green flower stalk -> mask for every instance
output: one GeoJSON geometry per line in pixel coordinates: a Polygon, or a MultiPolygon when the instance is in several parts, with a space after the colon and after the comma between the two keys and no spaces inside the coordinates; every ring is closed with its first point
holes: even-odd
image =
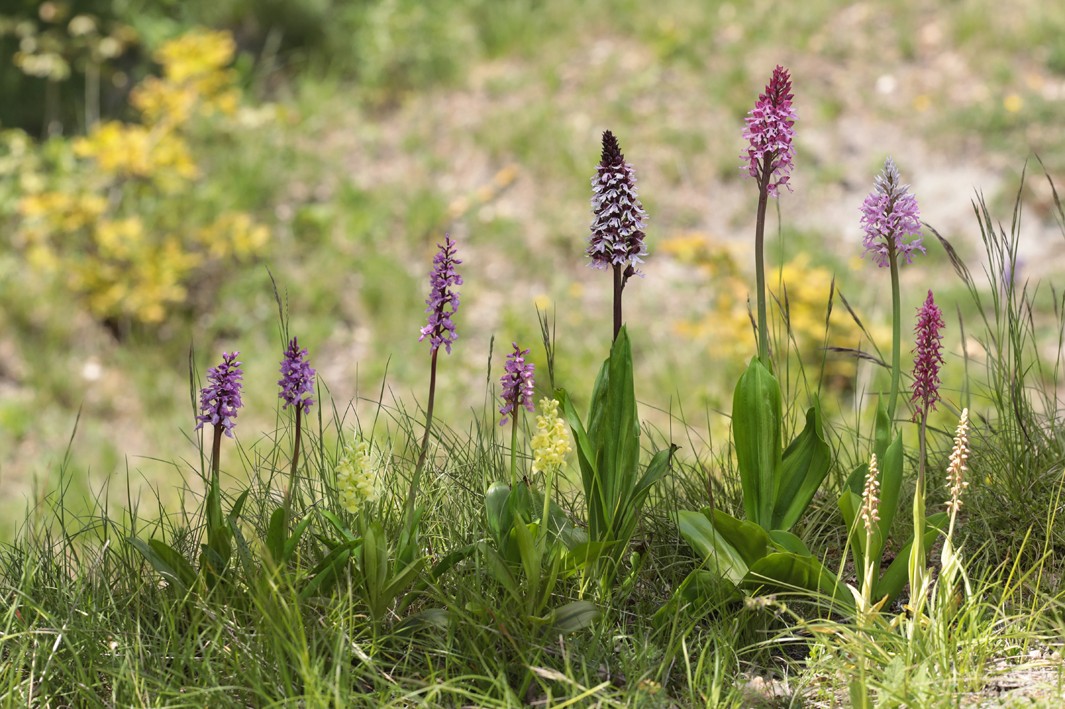
{"type": "Polygon", "coordinates": [[[873,559],[869,551],[873,545],[873,536],[879,517],[879,472],[876,454],[872,453],[870,460],[863,490],[860,515],[865,528],[865,548],[863,568],[862,598],[865,606],[864,611],[868,612],[872,606],[872,591],[874,579],[873,559]]]}
{"type": "Polygon", "coordinates": [[[955,527],[957,514],[962,505],[961,496],[964,490],[970,484],[965,478],[969,454],[968,433],[969,425],[968,408],[962,410],[956,430],[947,470],[947,479],[950,495],[947,505],[949,520],[947,539],[951,538],[955,527]]]}
{"type": "Polygon", "coordinates": [[[958,512],[962,506],[961,497],[969,482],[965,478],[969,453],[968,432],[969,426],[968,409],[963,409],[957,426],[947,469],[947,480],[950,496],[947,505],[949,519],[947,533],[942,546],[940,556],[941,569],[937,587],[937,595],[942,609],[954,609],[959,601],[957,592],[963,589],[966,595],[971,595],[971,587],[963,567],[960,553],[954,547],[953,538],[958,512]],[[959,577],[962,582],[962,589],[957,588],[959,577]]]}

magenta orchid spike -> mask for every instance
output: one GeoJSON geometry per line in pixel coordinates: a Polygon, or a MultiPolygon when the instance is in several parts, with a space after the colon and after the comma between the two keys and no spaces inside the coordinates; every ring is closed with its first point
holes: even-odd
{"type": "Polygon", "coordinates": [[[939,397],[939,375],[940,365],[944,362],[941,352],[941,330],[945,327],[941,311],[935,304],[932,291],[929,290],[926,300],[918,310],[917,321],[915,328],[916,338],[914,369],[913,374],[914,379],[912,401],[918,405],[915,414],[915,420],[919,421],[927,416],[928,411],[934,409],[939,397]]]}
{"type": "Polygon", "coordinates": [[[746,116],[743,137],[749,141],[749,146],[745,154],[739,156],[746,161],[742,168],[761,185],[764,181],[768,196],[778,196],[779,186],[787,186],[790,191],[789,183],[795,150],[793,140],[796,114],[792,106],[793,97],[791,80],[788,70],[778,64],[764,93],[760,95],[754,107],[746,116]]]}

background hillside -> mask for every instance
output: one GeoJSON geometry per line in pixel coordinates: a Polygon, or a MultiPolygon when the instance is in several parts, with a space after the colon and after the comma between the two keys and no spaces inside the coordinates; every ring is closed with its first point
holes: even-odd
{"type": "MultiPolygon", "coordinates": [[[[866,324],[886,321],[885,280],[860,258],[859,207],[886,155],[893,155],[918,198],[924,220],[953,243],[976,274],[983,251],[971,201],[980,192],[1006,221],[1028,160],[1018,279],[1052,280],[1065,265],[1065,242],[1052,217],[1053,199],[1042,169],[1065,185],[1065,6],[1040,0],[941,2],[585,2],[502,0],[398,0],[35,2],[5,3],[0,33],[0,462],[1,533],[11,533],[24,510],[63,483],[79,494],[95,493],[107,479],[157,485],[166,499],[179,485],[172,460],[195,457],[189,359],[200,374],[224,351],[241,350],[248,385],[237,436],[248,445],[275,424],[277,366],[283,351],[271,275],[287,305],[290,330],[307,349],[337,407],[365,415],[383,390],[386,406],[415,410],[426,389],[428,347],[419,342],[431,255],[446,231],[457,239],[466,272],[455,353],[443,363],[438,417],[463,429],[468,409],[485,407],[500,372],[500,352],[519,341],[543,370],[537,307],[557,323],[557,381],[585,397],[609,332],[609,278],[585,266],[590,190],[602,130],[612,129],[635,170],[650,220],[645,278],[632,281],[625,296],[637,359],[637,394],[651,423],[665,430],[682,407],[698,441],[727,434],[730,384],[754,348],[746,310],[756,190],[739,169],[743,117],[777,63],[792,70],[798,112],[796,173],[771,222],[770,285],[788,298],[798,349],[819,368],[831,279],[866,324]]],[[[935,282],[948,315],[963,291],[942,248],[928,235],[929,255],[904,272],[904,284],[935,282]]],[[[843,359],[826,363],[845,402],[879,386],[875,373],[843,359]]],[[[828,345],[872,349],[837,300],[828,345]]],[[[947,333],[948,356],[960,357],[962,339],[952,317],[947,333]]],[[[914,310],[925,295],[911,288],[902,305],[914,310]]],[[[961,387],[961,367],[954,367],[946,386],[961,387]]]]}

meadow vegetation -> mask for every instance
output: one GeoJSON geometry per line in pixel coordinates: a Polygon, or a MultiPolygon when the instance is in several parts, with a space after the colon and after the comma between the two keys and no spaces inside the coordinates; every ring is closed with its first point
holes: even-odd
{"type": "Polygon", "coordinates": [[[1032,0],[993,30],[983,25],[990,3],[865,5],[688,3],[463,1],[85,3],[26,3],[1,19],[0,119],[0,442],[10,454],[0,470],[0,695],[5,703],[54,705],[619,706],[1056,706],[1061,703],[1065,454],[1063,261],[1065,146],[1054,131],[1065,94],[1065,10],[1032,0]],[[942,197],[944,184],[973,198],[961,218],[942,197]],[[995,177],[986,194],[958,170],[995,177]]]}

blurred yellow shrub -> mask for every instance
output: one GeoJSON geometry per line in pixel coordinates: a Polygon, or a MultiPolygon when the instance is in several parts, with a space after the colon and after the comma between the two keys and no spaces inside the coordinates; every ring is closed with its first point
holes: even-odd
{"type": "Polygon", "coordinates": [[[218,192],[204,189],[204,171],[197,159],[197,148],[205,149],[193,128],[204,125],[208,133],[238,126],[234,119],[242,97],[234,73],[229,67],[236,47],[228,32],[196,30],[164,44],[153,56],[162,68],[162,76],[147,78],[132,90],[131,101],[139,116],[140,122],[109,121],[93,126],[85,136],[72,139],[56,138],[38,146],[17,130],[0,134],[0,180],[8,180],[14,192],[0,193],[0,211],[12,207],[15,215],[13,241],[34,270],[58,274],[99,319],[160,323],[173,306],[185,302],[189,286],[210,261],[254,258],[269,241],[269,231],[245,212],[218,208],[218,192]]]}
{"type": "MultiPolygon", "coordinates": [[[[709,235],[694,232],[679,235],[663,242],[662,249],[680,262],[695,266],[706,275],[709,288],[705,314],[674,323],[678,334],[692,340],[707,342],[712,347],[715,358],[742,364],[754,353],[756,346],[748,301],[752,286],[741,270],[729,246],[714,241],[709,235]]],[[[867,339],[845,309],[835,308],[826,329],[826,317],[833,276],[828,268],[813,264],[808,253],[801,253],[767,276],[771,310],[779,313],[776,346],[796,352],[810,372],[818,372],[827,347],[860,348],[867,339]]],[[[825,386],[839,390],[852,386],[856,368],[854,358],[828,352],[825,364],[825,386]]],[[[884,333],[873,332],[875,338],[884,333]]]]}

